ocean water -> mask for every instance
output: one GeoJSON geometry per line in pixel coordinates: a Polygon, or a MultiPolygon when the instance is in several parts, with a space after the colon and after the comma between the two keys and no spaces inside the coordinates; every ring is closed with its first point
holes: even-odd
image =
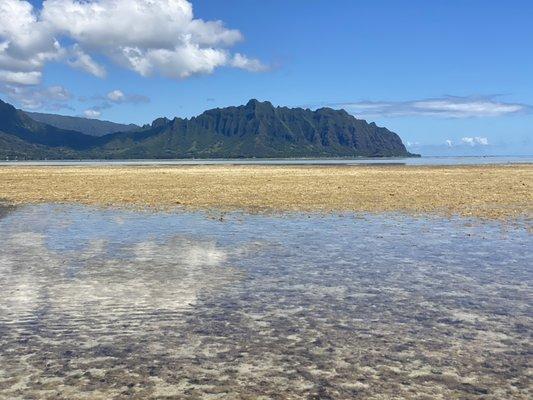
{"type": "Polygon", "coordinates": [[[441,157],[429,156],[428,157],[410,158],[393,157],[389,158],[367,158],[341,159],[337,158],[307,159],[203,159],[149,160],[53,160],[19,161],[0,161],[0,166],[10,165],[37,166],[88,166],[111,165],[137,166],[164,165],[258,165],[373,165],[404,165],[408,166],[425,165],[496,165],[529,164],[533,163],[533,156],[469,156],[457,157],[445,156],[441,157]]]}
{"type": "Polygon", "coordinates": [[[425,399],[528,399],[532,396],[528,374],[531,358],[533,258],[532,228],[521,222],[510,224],[456,218],[414,217],[397,214],[290,214],[268,215],[132,211],[73,206],[41,205],[0,209],[0,399],[196,399],[203,398],[268,399],[381,399],[402,398],[425,399]]]}

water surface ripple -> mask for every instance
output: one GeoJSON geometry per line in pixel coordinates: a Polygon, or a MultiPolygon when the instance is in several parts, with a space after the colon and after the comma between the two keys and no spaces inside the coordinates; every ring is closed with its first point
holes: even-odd
{"type": "Polygon", "coordinates": [[[153,399],[196,398],[421,399],[531,399],[528,376],[531,355],[533,255],[533,239],[528,227],[472,220],[411,217],[399,215],[321,215],[299,214],[271,215],[136,212],[85,207],[42,205],[0,210],[0,399],[153,399]]]}

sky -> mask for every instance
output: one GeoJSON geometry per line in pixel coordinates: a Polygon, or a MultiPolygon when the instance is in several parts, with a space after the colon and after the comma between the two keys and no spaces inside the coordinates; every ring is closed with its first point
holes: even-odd
{"type": "Polygon", "coordinates": [[[269,101],[276,105],[315,108],[323,107],[344,108],[356,117],[375,122],[398,133],[411,151],[429,155],[483,154],[502,155],[533,155],[533,1],[458,1],[252,0],[43,0],[0,0],[0,98],[26,110],[81,116],[127,123],[146,124],[159,117],[191,117],[211,108],[243,104],[252,98],[269,101]]]}

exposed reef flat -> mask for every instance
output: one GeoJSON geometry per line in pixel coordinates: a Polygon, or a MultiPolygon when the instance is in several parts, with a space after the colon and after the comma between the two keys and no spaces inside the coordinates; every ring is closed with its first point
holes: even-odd
{"type": "Polygon", "coordinates": [[[463,216],[496,219],[531,219],[533,212],[533,164],[502,166],[290,166],[216,166],[140,167],[109,166],[95,167],[44,167],[10,166],[0,167],[0,197],[12,204],[41,203],[74,203],[104,206],[135,206],[162,209],[172,208],[262,211],[351,212],[390,212],[452,214],[463,216]]]}

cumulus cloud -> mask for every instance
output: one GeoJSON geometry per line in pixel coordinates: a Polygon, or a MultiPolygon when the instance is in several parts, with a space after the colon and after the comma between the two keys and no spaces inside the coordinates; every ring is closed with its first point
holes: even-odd
{"type": "Polygon", "coordinates": [[[73,67],[103,78],[107,71],[95,58],[104,58],[144,76],[159,75],[172,78],[186,78],[196,74],[208,74],[220,67],[226,66],[259,72],[267,69],[260,61],[238,53],[232,54],[229,48],[244,38],[238,30],[228,28],[220,21],[205,21],[194,17],[192,4],[187,0],[44,0],[41,10],[35,9],[27,0],[1,0],[0,5],[0,80],[18,84],[35,84],[40,81],[43,67],[48,61],[63,60],[73,67]]]}
{"type": "Polygon", "coordinates": [[[336,104],[345,108],[356,115],[365,116],[391,117],[408,116],[429,116],[451,118],[488,117],[494,117],[533,111],[533,107],[529,105],[524,104],[499,101],[493,96],[477,97],[469,97],[447,96],[440,98],[434,98],[400,102],[370,101],[366,101],[336,104]]]}
{"type": "Polygon", "coordinates": [[[35,15],[33,7],[29,2],[20,0],[1,0],[0,5],[0,80],[14,84],[30,85],[39,83],[42,69],[47,62],[61,58],[64,50],[54,36],[54,29],[45,21],[41,20],[35,15]]]}

